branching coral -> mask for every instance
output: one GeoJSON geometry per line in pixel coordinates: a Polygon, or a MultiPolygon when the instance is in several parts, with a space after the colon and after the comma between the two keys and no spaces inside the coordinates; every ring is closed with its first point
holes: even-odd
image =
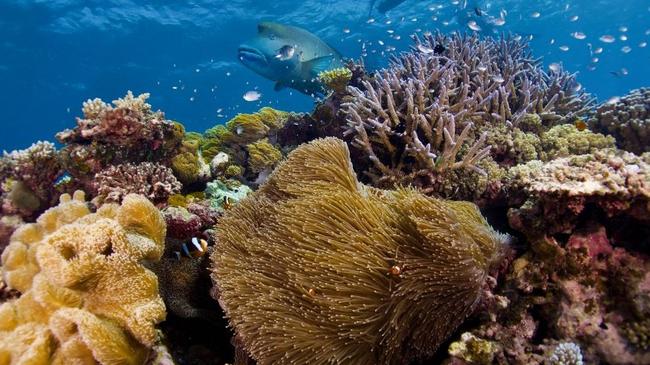
{"type": "Polygon", "coordinates": [[[42,205],[49,206],[56,197],[54,186],[56,179],[63,173],[56,148],[53,143],[40,141],[26,149],[5,153],[0,159],[0,182],[3,186],[2,206],[2,213],[7,214],[20,213],[24,216],[28,216],[42,205]]]}
{"type": "Polygon", "coordinates": [[[157,342],[155,325],[165,318],[165,308],[159,295],[156,276],[142,265],[143,261],[160,259],[164,246],[165,224],[159,212],[146,198],[136,195],[126,195],[121,206],[107,203],[92,215],[84,202],[84,194],[78,191],[73,197],[62,195],[60,204],[41,215],[36,223],[24,225],[17,230],[2,257],[3,278],[9,286],[22,292],[20,298],[0,305],[0,359],[3,364],[62,364],[71,361],[81,364],[139,364],[145,359],[147,350],[157,342]]]}
{"type": "Polygon", "coordinates": [[[145,102],[150,94],[143,94],[135,98],[130,91],[124,98],[113,101],[113,107],[98,99],[89,100],[83,105],[84,118],[77,118],[77,126],[73,129],[68,129],[57,134],[57,140],[66,145],[61,152],[61,158],[67,171],[80,180],[88,190],[92,192],[92,185],[89,180],[108,166],[126,163],[155,162],[165,162],[174,155],[185,133],[182,125],[164,119],[164,115],[161,111],[153,112],[150,105],[145,102]]]}
{"type": "Polygon", "coordinates": [[[588,95],[578,91],[574,76],[564,72],[545,73],[540,66],[540,61],[533,59],[525,42],[513,39],[480,39],[475,36],[454,35],[450,37],[438,35],[415,40],[416,44],[412,52],[393,59],[390,67],[375,74],[372,79],[364,81],[361,88],[353,87],[347,88],[353,97],[346,105],[349,118],[346,134],[353,136],[353,146],[359,148],[372,163],[365,173],[379,186],[411,183],[419,177],[434,175],[453,169],[469,169],[481,172],[478,162],[490,154],[490,146],[485,147],[485,141],[496,126],[504,126],[513,131],[519,128],[528,128],[527,117],[533,113],[538,115],[541,123],[548,127],[570,121],[586,112],[591,101],[588,95]]]}
{"type": "Polygon", "coordinates": [[[342,140],[330,138],[315,141],[294,150],[260,189],[228,211],[217,226],[217,245],[212,256],[214,281],[219,300],[236,332],[252,356],[261,364],[319,364],[342,363],[367,364],[400,364],[429,356],[473,310],[479,301],[490,267],[499,260],[504,237],[490,228],[472,203],[437,200],[412,190],[382,191],[360,185],[352,169],[348,148],[342,140]]]}
{"type": "Polygon", "coordinates": [[[613,135],[621,148],[639,154],[646,152],[650,152],[650,88],[641,88],[632,91],[628,94],[620,98],[612,99],[600,105],[593,117],[589,119],[589,126],[595,130],[613,135]]]}
{"type": "Polygon", "coordinates": [[[560,343],[555,349],[549,359],[549,363],[552,365],[583,365],[582,356],[580,348],[577,344],[568,342],[569,343],[560,343]]]}
{"type": "Polygon", "coordinates": [[[139,164],[124,164],[111,166],[95,175],[95,179],[99,200],[103,202],[121,202],[124,197],[131,193],[140,194],[155,202],[164,202],[171,195],[179,192],[182,187],[180,183],[174,176],[171,169],[159,164],[146,162],[139,164]]]}

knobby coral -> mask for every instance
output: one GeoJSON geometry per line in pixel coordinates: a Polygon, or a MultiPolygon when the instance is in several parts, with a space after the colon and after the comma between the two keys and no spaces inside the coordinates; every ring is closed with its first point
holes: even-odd
{"type": "Polygon", "coordinates": [[[182,185],[175,177],[171,169],[162,165],[148,162],[137,164],[124,164],[111,166],[95,175],[95,179],[99,200],[103,202],[121,202],[124,197],[131,193],[140,194],[155,202],[165,202],[170,195],[180,192],[182,185]]]}
{"type": "Polygon", "coordinates": [[[351,165],[349,152],[344,142],[335,138],[315,140],[296,149],[282,162],[263,186],[226,213],[217,226],[217,245],[212,256],[214,281],[218,298],[238,336],[259,364],[320,364],[343,363],[366,364],[400,364],[432,355],[436,349],[473,310],[479,301],[490,268],[499,258],[504,238],[489,226],[472,203],[448,201],[427,197],[414,190],[382,191],[359,184],[351,165]]]}
{"type": "Polygon", "coordinates": [[[346,135],[351,136],[353,146],[359,149],[371,161],[365,172],[376,186],[391,186],[411,183],[424,179],[419,185],[431,185],[437,176],[451,170],[460,169],[485,173],[481,160],[488,156],[492,147],[484,142],[502,126],[506,135],[528,128],[527,120],[530,115],[538,116],[540,125],[549,128],[557,124],[570,122],[576,117],[586,113],[591,102],[589,95],[578,89],[574,76],[562,71],[547,73],[540,67],[540,60],[533,59],[526,42],[513,38],[494,39],[460,35],[446,36],[427,36],[422,40],[416,37],[413,51],[392,59],[390,67],[376,73],[359,87],[347,87],[352,97],[345,105],[348,115],[346,135]]]}
{"type": "Polygon", "coordinates": [[[613,98],[602,104],[598,107],[595,114],[589,120],[589,126],[595,130],[613,135],[621,148],[639,154],[646,152],[650,152],[650,88],[641,88],[632,91],[626,95],[620,98],[613,98]]]}
{"type": "Polygon", "coordinates": [[[11,243],[2,255],[2,274],[7,285],[21,292],[22,296],[0,306],[0,364],[63,364],[71,361],[78,364],[140,364],[145,359],[147,352],[157,341],[156,324],[165,318],[165,307],[159,295],[156,276],[141,264],[148,260],[158,260],[162,254],[164,245],[165,227],[161,214],[146,198],[136,195],[127,195],[121,205],[107,204],[91,214],[86,204],[84,192],[79,191],[72,197],[66,194],[61,196],[59,205],[43,213],[35,223],[21,226],[12,237],[11,243]]]}
{"type": "Polygon", "coordinates": [[[158,162],[166,163],[176,152],[185,133],[184,128],[180,124],[165,120],[164,115],[161,111],[153,112],[150,105],[145,102],[149,96],[147,92],[136,97],[130,92],[123,98],[114,100],[112,106],[98,99],[88,100],[83,106],[84,118],[77,118],[77,126],[73,129],[68,129],[58,133],[56,138],[66,146],[61,150],[61,159],[67,171],[82,182],[87,190],[93,191],[92,179],[94,175],[109,166],[123,163],[158,162]]]}

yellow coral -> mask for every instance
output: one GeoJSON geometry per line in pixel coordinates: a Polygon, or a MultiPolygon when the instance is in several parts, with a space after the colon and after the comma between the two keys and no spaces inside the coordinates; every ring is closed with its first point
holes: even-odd
{"type": "Polygon", "coordinates": [[[157,342],[155,325],[166,317],[164,305],[158,293],[157,277],[142,265],[142,260],[159,260],[164,247],[165,225],[160,213],[144,196],[128,195],[121,205],[106,204],[93,214],[87,209],[82,192],[76,192],[74,198],[63,194],[60,204],[42,214],[35,223],[25,225],[18,230],[2,256],[3,276],[8,285],[21,291],[23,296],[0,306],[0,364],[61,364],[71,362],[81,364],[135,364],[143,362],[147,350],[157,342]]]}
{"type": "Polygon", "coordinates": [[[336,92],[340,92],[344,91],[349,82],[353,76],[351,70],[346,67],[341,67],[330,70],[323,71],[318,74],[318,79],[327,87],[332,90],[336,92]]]}
{"type": "Polygon", "coordinates": [[[274,147],[266,138],[250,144],[246,146],[249,155],[248,160],[248,165],[252,172],[258,173],[266,169],[271,169],[282,159],[282,154],[280,150],[274,147]]]}
{"type": "Polygon", "coordinates": [[[260,109],[257,113],[249,114],[239,114],[226,123],[226,128],[231,133],[224,133],[222,139],[225,143],[248,144],[263,138],[267,136],[270,131],[274,131],[281,128],[286,120],[288,113],[279,111],[268,107],[260,109]]]}

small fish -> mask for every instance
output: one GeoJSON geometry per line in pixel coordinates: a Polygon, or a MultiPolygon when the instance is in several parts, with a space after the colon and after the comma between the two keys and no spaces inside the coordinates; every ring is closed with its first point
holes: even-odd
{"type": "Polygon", "coordinates": [[[603,48],[601,47],[599,47],[595,49],[593,53],[596,54],[601,54],[603,52],[603,48]]]}
{"type": "Polygon", "coordinates": [[[578,40],[582,40],[586,38],[586,37],[585,33],[581,32],[575,32],[571,33],[572,36],[573,37],[578,40]]]}
{"type": "Polygon", "coordinates": [[[603,35],[598,39],[601,41],[605,43],[611,43],[615,42],[616,38],[611,35],[603,35]]]}
{"type": "Polygon", "coordinates": [[[439,54],[443,53],[446,49],[442,44],[437,44],[434,48],[434,52],[437,54],[439,54]]]}
{"type": "Polygon", "coordinates": [[[642,42],[638,44],[638,47],[641,48],[645,48],[647,46],[647,42],[642,42]]]}
{"type": "Polygon", "coordinates": [[[53,184],[54,187],[59,187],[67,184],[71,182],[72,182],[72,177],[67,171],[57,178],[53,184]]]}
{"type": "Polygon", "coordinates": [[[577,118],[574,123],[575,126],[578,131],[584,131],[586,128],[587,130],[587,124],[583,119],[579,118],[577,118]]]}
{"type": "Polygon", "coordinates": [[[565,52],[569,50],[569,47],[565,45],[559,47],[560,50],[565,52]]]}
{"type": "Polygon", "coordinates": [[[181,247],[181,251],[174,251],[175,257],[180,260],[182,257],[195,258],[203,256],[207,251],[208,244],[206,240],[202,239],[198,239],[197,237],[192,237],[190,242],[183,243],[181,247]]]}
{"type": "Polygon", "coordinates": [[[289,45],[285,45],[278,50],[275,56],[275,58],[282,60],[282,61],[290,59],[294,56],[296,50],[294,46],[289,45]]]}
{"type": "Polygon", "coordinates": [[[497,18],[493,20],[492,24],[496,26],[503,26],[506,22],[504,18],[497,18]]]}
{"type": "Polygon", "coordinates": [[[480,16],[484,15],[483,14],[482,10],[478,7],[475,7],[474,10],[475,14],[480,17],[480,16]]]}
{"type": "Polygon", "coordinates": [[[554,72],[560,72],[561,70],[561,65],[558,63],[552,63],[549,65],[549,69],[554,72]]]}
{"type": "Polygon", "coordinates": [[[259,100],[262,94],[260,92],[253,90],[249,91],[248,91],[243,95],[243,99],[246,101],[251,102],[259,100]]]}
{"type": "Polygon", "coordinates": [[[622,27],[619,27],[619,31],[622,32],[626,32],[628,31],[628,27],[624,26],[620,26],[622,27]]]}
{"type": "Polygon", "coordinates": [[[418,44],[417,47],[418,51],[419,51],[424,54],[429,54],[434,52],[434,50],[428,46],[427,46],[423,44],[418,44]]]}
{"type": "Polygon", "coordinates": [[[626,54],[632,51],[631,47],[627,46],[623,46],[621,49],[621,52],[626,53],[626,54]]]}
{"type": "Polygon", "coordinates": [[[579,16],[577,15],[572,16],[569,20],[572,22],[574,22],[578,20],[579,18],[579,16]]]}
{"type": "Polygon", "coordinates": [[[626,76],[630,73],[629,72],[626,68],[621,68],[620,70],[616,71],[610,71],[610,75],[611,74],[616,77],[620,78],[621,77],[626,76]]]}
{"type": "Polygon", "coordinates": [[[540,12],[533,12],[532,14],[531,12],[531,17],[534,18],[538,18],[542,15],[541,14],[540,12]]]}
{"type": "Polygon", "coordinates": [[[223,200],[223,202],[222,206],[224,210],[229,210],[234,205],[230,198],[227,196],[225,196],[223,200]]]}
{"type": "Polygon", "coordinates": [[[502,76],[498,75],[494,76],[493,76],[492,80],[498,83],[503,83],[505,80],[502,76]]]}
{"type": "Polygon", "coordinates": [[[619,102],[620,102],[621,98],[618,96],[612,96],[614,97],[611,97],[604,103],[610,105],[612,104],[615,104],[619,102]]]}
{"type": "Polygon", "coordinates": [[[627,41],[628,39],[629,38],[625,35],[620,35],[619,38],[621,41],[627,41]]]}
{"type": "Polygon", "coordinates": [[[473,20],[469,20],[467,24],[468,28],[474,31],[480,32],[481,31],[481,27],[478,25],[476,21],[473,20]]]}

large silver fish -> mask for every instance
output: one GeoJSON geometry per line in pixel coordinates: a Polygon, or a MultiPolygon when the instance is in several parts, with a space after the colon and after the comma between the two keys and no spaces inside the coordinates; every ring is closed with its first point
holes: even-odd
{"type": "Polygon", "coordinates": [[[309,95],[314,95],[323,93],[323,87],[317,79],[318,73],[343,66],[341,54],[312,33],[297,27],[268,22],[263,22],[258,25],[258,33],[256,37],[249,41],[240,45],[238,52],[240,61],[247,67],[264,77],[276,82],[274,89],[278,90],[287,87],[298,90],[309,95]]]}

